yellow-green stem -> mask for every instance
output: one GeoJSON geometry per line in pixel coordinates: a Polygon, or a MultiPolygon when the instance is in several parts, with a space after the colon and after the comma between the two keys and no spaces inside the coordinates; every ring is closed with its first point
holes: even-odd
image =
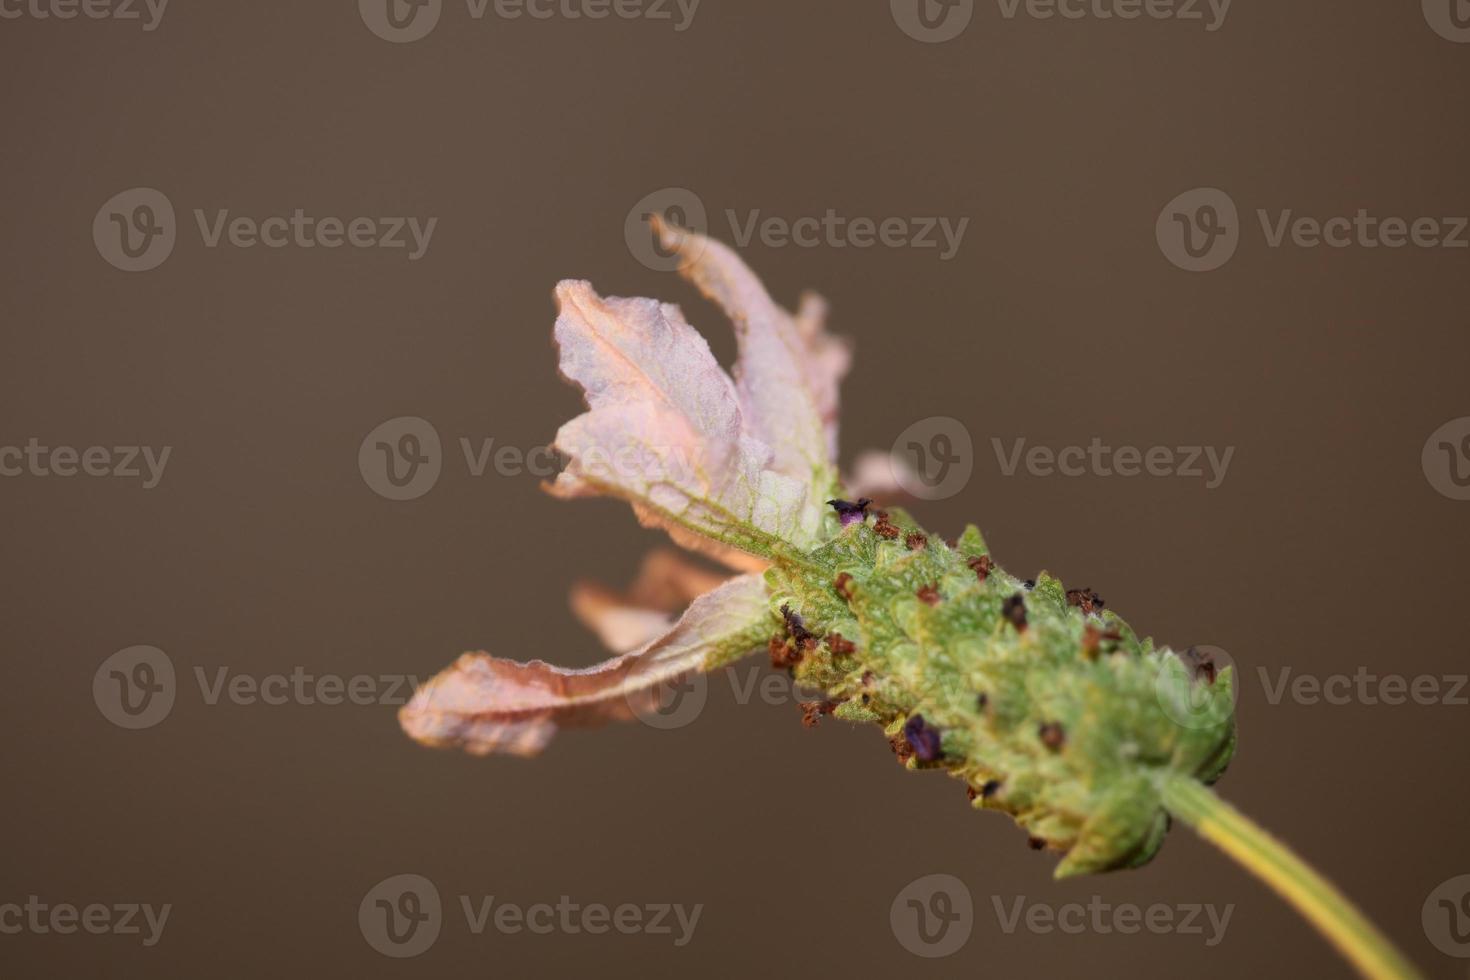
{"type": "Polygon", "coordinates": [[[1344,895],[1277,840],[1202,784],[1186,777],[1170,780],[1163,788],[1164,804],[1171,812],[1273,888],[1308,919],[1364,976],[1376,980],[1421,977],[1411,963],[1376,929],[1344,895]]]}

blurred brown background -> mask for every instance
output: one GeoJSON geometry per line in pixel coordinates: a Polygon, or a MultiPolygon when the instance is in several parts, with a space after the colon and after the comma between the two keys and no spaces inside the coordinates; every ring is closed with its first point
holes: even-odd
{"type": "Polygon", "coordinates": [[[638,724],[559,738],[540,760],[476,759],[418,748],[398,732],[394,705],[208,703],[194,674],[429,675],[466,648],[582,665],[603,655],[565,608],[574,578],[624,582],[655,543],[619,504],[553,502],[530,476],[470,475],[458,439],[533,450],[581,405],[555,375],[549,291],[559,277],[589,277],[603,292],[678,300],[728,358],[729,329],[682,281],[637,262],[622,232],[631,207],[664,187],[690,188],[728,241],[727,216],[970,219],[959,250],[753,244],[742,250],[782,301],[818,288],[859,354],[843,394],[845,459],[932,415],[958,418],[974,437],[974,475],[961,493],[915,508],[940,533],[978,521],[1004,565],[1093,586],[1141,631],[1175,645],[1217,644],[1241,665],[1241,748],[1220,789],[1327,872],[1432,976],[1464,976],[1465,965],[1430,944],[1420,909],[1439,883],[1468,871],[1465,704],[1272,703],[1258,673],[1463,676],[1469,504],[1436,491],[1420,462],[1431,432],[1470,413],[1467,249],[1270,246],[1256,215],[1447,217],[1470,214],[1465,115],[1470,46],[1439,36],[1417,4],[1245,3],[1197,19],[1041,18],[980,2],[964,32],[941,44],[908,37],[887,4],[704,1],[682,31],[681,17],[511,19],[446,1],[432,32],[407,44],[376,37],[355,4],[169,4],[160,21],[39,17],[31,0],[0,21],[4,191],[0,445],[173,447],[162,481],[23,473],[0,480],[4,515],[4,833],[0,902],[172,904],[160,942],[119,935],[0,934],[0,959],[12,976],[824,975],[831,970],[916,976],[1344,976],[1347,967],[1274,896],[1181,826],[1147,869],[1060,884],[1007,820],[971,813],[953,780],[901,772],[877,732],[830,722],[806,732],[792,704],[743,703],[718,675],[697,723],[665,733],[638,724]],[[990,442],[1085,446],[1095,436],[1116,445],[1235,447],[1226,480],[1004,475],[990,442]],[[704,904],[691,942],[664,935],[472,934],[457,896],[514,903],[704,904]],[[311,217],[438,217],[429,249],[207,247],[193,212],[264,218],[301,209],[311,217]],[[1225,935],[1004,932],[993,905],[1088,903],[1235,906],[1225,935]],[[438,942],[412,960],[380,956],[358,928],[358,905],[377,882],[404,872],[432,879],[446,907],[438,942]],[[360,442],[399,415],[428,419],[443,441],[442,474],[427,495],[397,503],[372,492],[356,465],[360,442]],[[1237,252],[1215,272],[1182,272],[1162,253],[1154,227],[1169,200],[1195,187],[1221,188],[1239,208],[1237,252]],[[90,230],[104,202],[133,187],[157,188],[177,210],[175,249],[152,271],[124,273],[103,259],[90,230]],[[93,702],[93,676],[112,653],[141,643],[165,650],[178,676],[173,711],[155,727],[125,731],[93,702]],[[974,897],[973,935],[949,958],[912,956],[890,928],[890,904],[914,878],[955,874],[974,897]]]}

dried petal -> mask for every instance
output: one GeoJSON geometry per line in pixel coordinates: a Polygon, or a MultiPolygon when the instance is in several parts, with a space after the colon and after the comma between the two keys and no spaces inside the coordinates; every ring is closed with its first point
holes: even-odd
{"type": "Polygon", "coordinates": [[[821,506],[806,482],[772,469],[772,449],[753,435],[731,381],[716,362],[705,340],[686,322],[678,308],[644,299],[600,298],[586,282],[565,281],[556,289],[560,310],[555,330],[562,373],[584,389],[590,410],[562,426],[554,443],[571,461],[549,489],[561,497],[609,494],[630,500],[643,524],[666,527],[679,544],[700,548],[711,538],[718,551],[732,547],[760,556],[772,555],[783,540],[802,548],[814,543],[819,523],[809,515],[821,506]]]}
{"type": "Polygon", "coordinates": [[[800,317],[794,317],[773,301],[758,278],[732,250],[721,243],[670,225],[655,215],[653,223],[664,247],[681,255],[681,273],[724,310],[735,325],[739,354],[734,373],[741,404],[754,435],[772,448],[774,469],[803,481],[830,482],[836,455],[838,384],[851,365],[848,344],[828,334],[825,328],[826,303],[811,293],[804,299],[800,317]]]}
{"type": "Polygon", "coordinates": [[[497,752],[528,756],[541,751],[558,728],[587,726],[630,717],[654,704],[660,685],[758,648],[772,627],[763,578],[757,574],[737,577],[695,600],[670,631],[637,650],[582,670],[567,670],[538,661],[523,664],[469,652],[422,687],[398,715],[405,732],[419,742],[438,747],[458,746],[477,756],[497,752]]]}
{"type": "Polygon", "coordinates": [[[829,334],[826,329],[828,306],[825,300],[814,292],[804,292],[796,316],[797,331],[805,346],[806,377],[813,394],[826,438],[828,460],[835,462],[838,456],[839,406],[839,386],[852,364],[852,348],[849,340],[829,334]]]}
{"type": "Polygon", "coordinates": [[[578,619],[599,635],[605,645],[616,653],[630,651],[667,632],[674,623],[673,614],[699,596],[716,588],[729,578],[689,562],[676,552],[660,549],[648,554],[634,583],[626,593],[620,593],[596,583],[579,583],[572,589],[571,606],[578,619]]]}

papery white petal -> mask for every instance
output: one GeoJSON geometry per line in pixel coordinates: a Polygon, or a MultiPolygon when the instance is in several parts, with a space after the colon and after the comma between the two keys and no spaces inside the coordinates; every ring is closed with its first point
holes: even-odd
{"type": "Polygon", "coordinates": [[[825,308],[819,299],[808,300],[801,323],[773,301],[758,278],[730,248],[715,240],[672,226],[657,217],[652,220],[664,247],[681,255],[680,272],[723,308],[735,326],[739,355],[734,374],[741,405],[754,434],[773,449],[773,469],[802,481],[825,486],[830,481],[836,448],[836,383],[849,366],[839,342],[825,334],[825,308]]]}
{"type": "Polygon", "coordinates": [[[815,542],[820,523],[820,494],[801,481],[771,482],[772,449],[754,436],[733,384],[714,359],[705,340],[685,320],[677,307],[644,299],[600,298],[586,282],[566,281],[555,291],[560,309],[555,329],[562,373],[585,390],[590,410],[561,427],[554,444],[571,459],[550,490],[563,497],[611,494],[632,501],[641,520],[711,539],[718,545],[769,556],[783,541],[804,548],[815,542]]]}

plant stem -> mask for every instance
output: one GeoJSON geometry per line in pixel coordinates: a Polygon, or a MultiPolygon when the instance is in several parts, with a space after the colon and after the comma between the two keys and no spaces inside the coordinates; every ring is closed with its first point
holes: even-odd
{"type": "Polygon", "coordinates": [[[1274,889],[1308,919],[1366,978],[1420,978],[1420,974],[1344,895],[1281,843],[1205,786],[1190,778],[1178,777],[1163,785],[1163,798],[1166,808],[1274,889]]]}

